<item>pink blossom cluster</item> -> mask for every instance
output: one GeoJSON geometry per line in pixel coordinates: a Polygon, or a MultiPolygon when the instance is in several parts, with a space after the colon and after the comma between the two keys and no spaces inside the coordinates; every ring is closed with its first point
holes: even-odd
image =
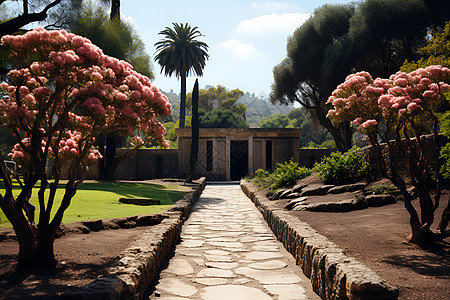
{"type": "Polygon", "coordinates": [[[372,130],[378,123],[378,117],[381,115],[390,126],[406,121],[411,116],[425,112],[431,113],[439,104],[442,99],[445,99],[444,94],[450,91],[450,69],[439,66],[431,66],[424,69],[419,69],[409,73],[401,72],[391,75],[389,79],[382,79],[378,78],[373,81],[367,72],[361,72],[348,76],[345,82],[338,86],[328,101],[334,107],[329,111],[328,116],[338,121],[352,121],[352,124],[362,131],[372,130]]]}
{"type": "MultiPolygon", "coordinates": [[[[66,131],[61,137],[53,136],[50,140],[44,137],[41,141],[41,150],[43,154],[48,145],[49,158],[55,156],[54,150],[58,152],[58,157],[63,160],[71,161],[79,157],[87,164],[91,163],[102,157],[98,150],[95,149],[89,141],[84,140],[79,132],[66,131]],[[87,152],[87,156],[83,154],[87,152]]],[[[22,139],[21,144],[17,143],[8,155],[13,161],[24,167],[30,158],[28,151],[30,152],[31,140],[29,137],[22,139]],[[23,149],[22,145],[27,148],[28,149],[23,149]]]]}
{"type": "MultiPolygon", "coordinates": [[[[37,125],[45,132],[53,132],[56,137],[58,132],[70,130],[78,132],[86,142],[92,142],[92,137],[101,133],[132,134],[136,128],[146,136],[157,139],[165,148],[169,145],[164,139],[165,127],[155,119],[160,116],[169,116],[172,112],[172,107],[167,98],[150,82],[149,78],[135,71],[129,63],[103,54],[102,50],[93,44],[87,39],[62,30],[50,31],[39,28],[18,36],[5,36],[1,38],[2,45],[10,51],[12,57],[18,61],[25,61],[32,56],[35,61],[21,69],[13,70],[8,74],[10,84],[0,83],[0,121],[28,132],[37,125]],[[60,125],[64,120],[64,126],[60,125]]],[[[79,145],[69,138],[63,148],[75,153],[76,148],[70,145],[79,145]]]]}
{"type": "Polygon", "coordinates": [[[103,158],[99,151],[93,148],[90,143],[83,139],[82,135],[78,132],[74,131],[75,132],[67,131],[63,137],[59,140],[57,148],[61,158],[69,160],[72,160],[83,155],[86,150],[85,147],[88,147],[87,152],[88,152],[87,159],[89,161],[95,161],[100,158],[103,158]]]}
{"type": "Polygon", "coordinates": [[[341,84],[333,91],[332,96],[329,97],[328,102],[332,104],[334,108],[328,111],[328,117],[341,121],[352,121],[352,124],[362,130],[378,124],[377,123],[376,119],[379,113],[378,102],[378,98],[390,88],[389,81],[378,78],[374,80],[368,72],[359,72],[348,76],[343,84],[341,84]]]}
{"type": "Polygon", "coordinates": [[[130,143],[131,147],[136,148],[136,147],[138,148],[142,146],[143,144],[144,146],[144,142],[142,138],[138,136],[136,136],[130,139],[130,143]]]}

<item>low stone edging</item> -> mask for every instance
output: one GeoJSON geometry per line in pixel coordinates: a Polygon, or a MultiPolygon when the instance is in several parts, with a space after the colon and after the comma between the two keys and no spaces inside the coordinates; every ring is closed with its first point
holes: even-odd
{"type": "Polygon", "coordinates": [[[398,299],[398,288],[389,285],[385,282],[373,271],[354,258],[347,257],[339,247],[313,229],[306,223],[277,207],[266,198],[258,193],[256,188],[251,183],[241,180],[241,187],[244,192],[254,203],[274,233],[296,260],[297,265],[301,267],[304,273],[311,281],[313,289],[322,299],[362,299],[366,300],[373,299],[381,300],[398,299]]]}
{"type": "Polygon", "coordinates": [[[178,242],[183,224],[190,214],[192,206],[199,198],[206,184],[206,179],[202,177],[193,191],[185,195],[184,198],[176,202],[172,208],[162,215],[167,217],[163,219],[161,223],[153,226],[144,232],[141,237],[137,240],[128,248],[121,253],[120,258],[116,265],[108,268],[104,275],[100,276],[93,282],[82,289],[79,293],[70,295],[58,296],[59,299],[96,300],[142,299],[145,292],[158,274],[161,264],[165,261],[173,247],[178,242]]]}

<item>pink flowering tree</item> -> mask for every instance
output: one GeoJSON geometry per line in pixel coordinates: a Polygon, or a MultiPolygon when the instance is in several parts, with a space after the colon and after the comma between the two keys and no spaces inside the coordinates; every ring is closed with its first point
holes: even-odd
{"type": "MultiPolygon", "coordinates": [[[[373,79],[366,71],[350,75],[346,79],[332,94],[328,101],[335,107],[329,111],[328,116],[337,121],[349,121],[361,131],[367,134],[382,176],[390,180],[403,193],[405,206],[410,216],[410,222],[412,229],[411,241],[421,244],[430,242],[435,238],[445,238],[448,234],[444,225],[439,227],[440,234],[433,233],[431,229],[434,219],[435,212],[439,205],[441,193],[441,183],[438,140],[439,120],[439,110],[446,101],[445,94],[450,91],[450,69],[439,66],[431,66],[424,69],[419,69],[410,73],[400,72],[393,75],[388,79],[373,79]],[[416,190],[419,200],[420,210],[412,205],[413,196],[407,190],[405,179],[400,175],[394,160],[394,151],[400,151],[406,155],[408,164],[409,177],[416,190]],[[421,129],[425,119],[429,125],[433,136],[433,157],[431,165],[425,161],[425,152],[424,139],[421,129]],[[387,152],[390,157],[386,160],[378,139],[379,125],[382,121],[384,123],[383,132],[384,138],[387,142],[387,152]],[[437,182],[433,191],[429,183],[433,179],[437,182]],[[392,135],[396,136],[394,140],[389,140],[392,135]]],[[[441,224],[447,224],[444,213],[441,224]]]]}
{"type": "MultiPolygon", "coordinates": [[[[0,84],[0,124],[7,127],[17,138],[17,144],[9,155],[21,168],[24,177],[19,180],[21,188],[19,195],[13,194],[13,186],[4,162],[0,161],[0,175],[5,185],[5,191],[0,193],[0,206],[15,230],[20,246],[18,261],[20,266],[27,266],[39,263],[47,266],[56,264],[53,248],[54,238],[63,216],[85,175],[89,164],[93,163],[101,156],[93,147],[96,136],[110,132],[132,134],[137,130],[146,136],[157,139],[162,146],[169,147],[164,139],[165,129],[156,117],[171,115],[172,108],[166,97],[144,76],[134,71],[130,64],[106,55],[87,39],[64,31],[49,31],[42,29],[36,29],[21,36],[5,36],[1,39],[2,45],[8,49],[13,60],[24,67],[8,73],[8,83],[0,84]],[[68,165],[67,182],[60,206],[55,205],[55,198],[63,164],[68,165]],[[39,215],[35,217],[35,208],[30,201],[33,186],[39,186],[38,199],[39,215]],[[52,166],[50,175],[46,168],[49,162],[52,166]]],[[[136,139],[136,147],[140,142],[136,139]]]]}

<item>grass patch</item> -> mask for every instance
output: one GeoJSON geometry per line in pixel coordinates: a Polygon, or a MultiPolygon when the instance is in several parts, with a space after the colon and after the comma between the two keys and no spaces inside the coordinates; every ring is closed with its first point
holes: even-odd
{"type": "MultiPolygon", "coordinates": [[[[166,185],[145,183],[103,182],[96,182],[89,181],[81,183],[69,207],[64,214],[63,223],[70,223],[80,221],[122,217],[134,215],[140,215],[158,213],[164,212],[172,206],[174,202],[182,198],[190,190],[186,187],[173,184],[166,185]],[[141,206],[130,204],[125,204],[118,202],[121,197],[130,198],[153,198],[161,201],[161,205],[147,206],[141,206]]],[[[53,214],[57,210],[64,192],[65,184],[60,184],[55,199],[55,204],[53,210],[53,214]]],[[[38,188],[34,188],[32,194],[31,203],[36,206],[36,218],[38,218],[39,212],[39,208],[37,196],[38,188]]],[[[4,214],[0,209],[0,228],[12,227],[4,214]]],[[[14,194],[18,195],[20,191],[19,185],[14,185],[14,194]]],[[[3,181],[0,181],[0,193],[4,195],[4,186],[3,181]]]]}

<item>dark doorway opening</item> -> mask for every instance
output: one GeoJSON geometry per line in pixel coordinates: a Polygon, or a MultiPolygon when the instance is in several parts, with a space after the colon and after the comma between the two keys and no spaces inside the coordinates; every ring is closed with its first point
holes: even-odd
{"type": "Polygon", "coordinates": [[[268,140],[270,141],[266,141],[266,170],[271,170],[272,168],[272,141],[268,140]]]}
{"type": "Polygon", "coordinates": [[[248,141],[231,141],[230,148],[230,177],[231,180],[239,180],[247,175],[248,171],[248,141]]]}

